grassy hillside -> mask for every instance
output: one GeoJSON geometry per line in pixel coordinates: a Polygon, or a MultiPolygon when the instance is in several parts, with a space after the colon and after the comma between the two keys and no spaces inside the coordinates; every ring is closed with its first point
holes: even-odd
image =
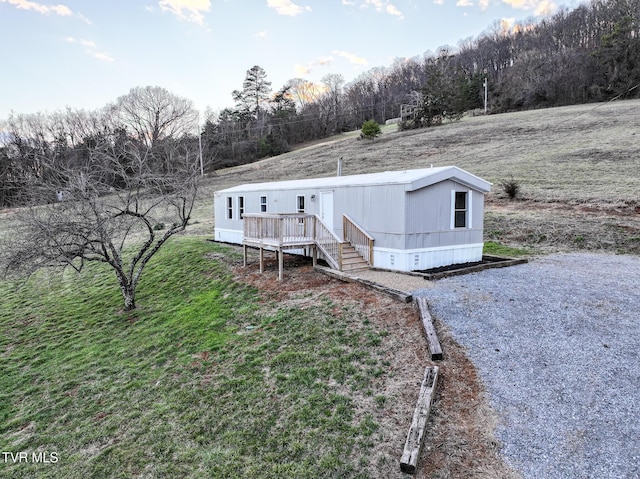
{"type": "Polygon", "coordinates": [[[640,99],[488,116],[466,117],[461,121],[434,128],[402,132],[394,131],[395,127],[385,127],[383,135],[374,141],[358,140],[357,134],[349,133],[253,164],[223,170],[208,178],[202,191],[196,215],[199,222],[192,230],[210,235],[213,227],[212,207],[213,191],[240,183],[335,175],[338,158],[343,157],[343,175],[434,166],[456,165],[494,183],[494,192],[489,195],[485,223],[486,239],[516,246],[525,246],[535,251],[585,249],[640,253],[640,223],[638,219],[640,182],[640,99]],[[523,193],[517,201],[509,201],[498,184],[512,178],[520,183],[523,193]]]}
{"type": "Polygon", "coordinates": [[[237,253],[197,238],[182,238],[170,243],[150,266],[140,288],[140,308],[133,313],[122,313],[116,284],[108,271],[98,267],[79,276],[40,278],[21,286],[0,282],[0,331],[0,451],[56,453],[56,463],[0,462],[1,478],[172,477],[274,477],[371,477],[371,468],[397,468],[397,459],[387,450],[373,453],[382,436],[380,421],[391,406],[410,418],[410,401],[398,408],[398,398],[383,391],[392,353],[387,330],[368,317],[356,299],[338,303],[313,291],[301,291],[286,303],[266,296],[247,284],[235,281],[227,263],[237,253]]]}

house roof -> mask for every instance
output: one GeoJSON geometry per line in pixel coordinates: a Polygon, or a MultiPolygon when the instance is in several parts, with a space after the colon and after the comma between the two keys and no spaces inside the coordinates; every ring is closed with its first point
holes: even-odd
{"type": "Polygon", "coordinates": [[[453,180],[484,193],[489,192],[492,184],[455,166],[446,166],[397,171],[389,171],[367,174],[327,177],[260,183],[249,183],[222,190],[218,193],[233,193],[257,191],[291,190],[298,189],[347,187],[352,186],[365,186],[398,184],[405,185],[405,191],[413,191],[447,180],[453,180]]]}

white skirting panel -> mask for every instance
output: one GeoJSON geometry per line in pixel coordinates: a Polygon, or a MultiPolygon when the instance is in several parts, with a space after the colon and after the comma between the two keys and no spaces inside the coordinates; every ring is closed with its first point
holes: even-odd
{"type": "Polygon", "coordinates": [[[455,264],[482,261],[483,243],[478,244],[456,245],[442,247],[407,250],[403,250],[384,248],[376,248],[374,245],[374,267],[384,269],[403,271],[407,272],[411,271],[422,270],[455,264]]]}
{"type": "Polygon", "coordinates": [[[228,229],[214,228],[214,237],[215,241],[237,244],[242,244],[243,238],[243,230],[232,230],[228,229]]]}

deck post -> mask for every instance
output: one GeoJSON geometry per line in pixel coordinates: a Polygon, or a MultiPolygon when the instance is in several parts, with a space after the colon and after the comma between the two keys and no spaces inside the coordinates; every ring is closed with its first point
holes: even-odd
{"type": "Polygon", "coordinates": [[[247,267],[247,245],[245,244],[243,244],[243,267],[247,267]]]}
{"type": "Polygon", "coordinates": [[[277,251],[279,267],[278,280],[281,281],[283,280],[283,265],[284,267],[283,260],[283,251],[284,250],[280,249],[277,251]]]}
{"type": "Polygon", "coordinates": [[[369,262],[370,266],[374,266],[374,255],[373,244],[373,240],[369,240],[369,262]]]}
{"type": "Polygon", "coordinates": [[[313,267],[316,267],[317,265],[317,250],[316,246],[313,246],[311,247],[312,251],[312,263],[313,267]]]}
{"type": "Polygon", "coordinates": [[[263,273],[264,271],[264,250],[262,246],[260,246],[259,260],[260,266],[260,273],[263,273]]]}

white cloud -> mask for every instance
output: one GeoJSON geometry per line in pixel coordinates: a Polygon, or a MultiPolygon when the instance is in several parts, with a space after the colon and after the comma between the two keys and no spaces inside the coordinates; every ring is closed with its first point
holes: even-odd
{"type": "Polygon", "coordinates": [[[401,18],[405,18],[404,17],[401,11],[395,6],[391,4],[390,4],[386,6],[386,9],[387,13],[393,16],[397,16],[401,18]]]}
{"type": "Polygon", "coordinates": [[[542,16],[546,16],[550,15],[557,10],[557,5],[553,1],[547,0],[542,0],[538,2],[534,11],[535,15],[542,16]]]}
{"type": "Polygon", "coordinates": [[[109,62],[114,62],[114,59],[108,53],[102,52],[93,52],[93,57],[99,60],[109,62]]]}
{"type": "Polygon", "coordinates": [[[255,35],[255,37],[262,38],[266,38],[268,35],[266,31],[260,31],[262,32],[257,32],[255,35]]]}
{"type": "Polygon", "coordinates": [[[200,25],[204,25],[204,13],[209,11],[211,6],[211,0],[160,0],[159,5],[162,11],[168,11],[183,19],[200,25]]]}
{"type": "Polygon", "coordinates": [[[311,62],[312,67],[313,66],[324,66],[332,64],[334,60],[333,57],[329,56],[322,56],[311,62]]]}
{"type": "Polygon", "coordinates": [[[502,0],[503,2],[509,5],[514,8],[523,10],[534,11],[535,15],[541,16],[548,15],[552,13],[557,9],[557,5],[551,0],[502,0]]]}
{"type": "Polygon", "coordinates": [[[302,77],[306,76],[310,74],[312,70],[309,66],[301,65],[295,65],[294,69],[295,71],[295,76],[298,77],[302,77]]]}
{"type": "Polygon", "coordinates": [[[279,15],[294,16],[298,15],[305,11],[311,11],[311,7],[303,7],[292,2],[292,0],[267,0],[268,7],[275,9],[279,15]]]}
{"type": "Polygon", "coordinates": [[[312,68],[313,67],[320,66],[322,67],[332,65],[334,62],[334,58],[330,56],[322,56],[324,57],[319,57],[308,64],[309,72],[311,72],[312,68]]]}
{"type": "Polygon", "coordinates": [[[369,6],[373,6],[376,11],[387,14],[400,17],[401,19],[404,18],[402,13],[396,6],[392,4],[387,0],[364,0],[361,6],[362,8],[366,8],[369,6]]]}
{"type": "Polygon", "coordinates": [[[433,3],[437,5],[442,5],[444,4],[444,0],[434,0],[433,3]]]}
{"type": "Polygon", "coordinates": [[[337,56],[347,59],[351,63],[357,65],[367,65],[368,61],[365,59],[354,54],[344,51],[337,50],[333,50],[332,53],[337,56]]]}
{"type": "Polygon", "coordinates": [[[470,0],[459,0],[456,2],[456,6],[461,7],[469,7],[474,5],[474,3],[470,0]]]}
{"type": "Polygon", "coordinates": [[[501,18],[499,22],[499,26],[500,32],[501,34],[506,35],[512,33],[513,30],[516,24],[515,22],[515,18],[511,17],[512,18],[501,18]]]}
{"type": "Polygon", "coordinates": [[[73,13],[70,8],[65,5],[60,4],[56,5],[46,5],[28,0],[0,0],[0,3],[7,3],[14,6],[19,9],[24,10],[31,10],[43,14],[51,14],[51,13],[62,16],[71,16],[73,13]]]}
{"type": "Polygon", "coordinates": [[[77,39],[73,37],[67,37],[67,43],[78,44],[85,47],[85,53],[97,59],[102,61],[113,62],[115,61],[113,57],[107,53],[103,52],[97,51],[97,45],[92,41],[84,39],[77,39]]]}
{"type": "Polygon", "coordinates": [[[488,8],[489,4],[489,0],[479,0],[478,5],[480,6],[481,10],[485,11],[488,8]]]}
{"type": "Polygon", "coordinates": [[[303,77],[311,74],[315,67],[324,67],[333,64],[334,60],[333,56],[322,56],[318,57],[305,65],[301,65],[297,64],[294,68],[297,77],[303,77]]]}
{"type": "Polygon", "coordinates": [[[368,61],[365,59],[347,51],[339,50],[333,50],[331,56],[320,56],[305,65],[295,65],[295,73],[297,77],[305,77],[312,73],[316,67],[326,67],[332,65],[335,61],[335,57],[340,57],[345,59],[350,63],[357,66],[364,66],[368,65],[368,61]]]}
{"type": "Polygon", "coordinates": [[[364,7],[371,5],[378,11],[382,11],[384,6],[384,4],[382,0],[365,0],[363,4],[364,7]]]}

